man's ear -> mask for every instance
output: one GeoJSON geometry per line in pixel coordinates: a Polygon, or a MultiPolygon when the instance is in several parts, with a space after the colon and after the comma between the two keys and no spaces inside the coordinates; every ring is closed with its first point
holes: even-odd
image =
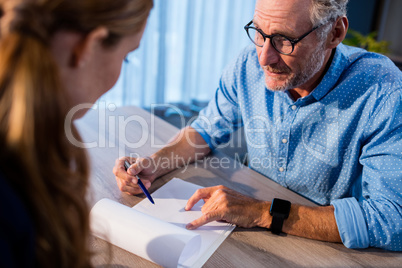
{"type": "Polygon", "coordinates": [[[346,35],[348,28],[348,21],[347,17],[342,16],[344,17],[339,17],[334,24],[328,36],[327,43],[327,48],[332,49],[339,45],[344,39],[346,35]]]}
{"type": "Polygon", "coordinates": [[[76,43],[75,47],[74,47],[71,61],[72,67],[79,68],[83,67],[91,58],[94,54],[95,50],[100,46],[103,40],[107,37],[109,33],[106,27],[98,27],[93,30],[87,34],[82,37],[80,41],[76,43]]]}

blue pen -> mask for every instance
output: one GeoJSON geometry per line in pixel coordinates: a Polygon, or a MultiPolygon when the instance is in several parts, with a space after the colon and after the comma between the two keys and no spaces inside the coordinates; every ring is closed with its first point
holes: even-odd
{"type": "MultiPolygon", "coordinates": [[[[147,197],[152,204],[155,204],[153,199],[150,194],[146,188],[143,184],[139,177],[136,175],[135,175],[138,181],[138,184],[143,192],[147,197]]],[[[126,171],[129,169],[130,165],[127,160],[126,162],[125,160],[124,164],[126,171]]]]}

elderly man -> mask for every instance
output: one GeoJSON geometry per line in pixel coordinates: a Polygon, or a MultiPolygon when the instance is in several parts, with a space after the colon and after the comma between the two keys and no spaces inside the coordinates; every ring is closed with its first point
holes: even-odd
{"type": "Polygon", "coordinates": [[[190,209],[199,199],[204,199],[203,217],[188,224],[187,228],[194,229],[212,220],[225,220],[244,227],[259,226],[269,228],[275,233],[283,232],[313,239],[336,242],[343,242],[345,246],[353,248],[377,247],[392,250],[402,250],[402,83],[402,74],[389,59],[381,55],[342,45],[348,26],[346,11],[347,0],[257,0],[254,17],[245,27],[253,45],[245,48],[235,62],[227,67],[223,74],[215,97],[190,126],[183,129],[173,142],[148,158],[130,159],[133,164],[127,173],[124,169],[123,159],[117,160],[114,170],[119,189],[132,195],[140,193],[134,174],[140,174],[148,188],[154,179],[173,169],[174,165],[157,166],[158,160],[178,157],[194,160],[204,156],[221,144],[227,141],[234,130],[243,124],[246,135],[250,167],[280,184],[321,205],[320,207],[306,207],[275,198],[272,202],[256,200],[220,186],[201,189],[194,194],[187,203],[186,209],[190,209]]]}

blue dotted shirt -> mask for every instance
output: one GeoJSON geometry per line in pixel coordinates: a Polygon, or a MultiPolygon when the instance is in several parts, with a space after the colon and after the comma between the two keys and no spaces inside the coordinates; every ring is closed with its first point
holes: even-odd
{"type": "Polygon", "coordinates": [[[251,168],[284,186],[321,205],[332,204],[335,208],[335,217],[340,235],[345,246],[352,248],[378,247],[390,250],[402,250],[402,89],[402,73],[389,59],[381,55],[339,44],[330,67],[321,82],[310,95],[293,101],[288,92],[273,92],[266,89],[263,71],[260,67],[254,45],[248,46],[233,63],[228,66],[223,73],[215,97],[192,124],[212,149],[229,141],[232,132],[240,126],[244,126],[248,150],[249,164],[251,168]]]}

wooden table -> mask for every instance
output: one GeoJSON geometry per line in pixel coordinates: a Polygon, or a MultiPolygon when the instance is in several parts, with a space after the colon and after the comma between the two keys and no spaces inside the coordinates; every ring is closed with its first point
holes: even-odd
{"type": "MultiPolygon", "coordinates": [[[[92,206],[99,200],[105,197],[119,202],[128,206],[133,206],[144,198],[144,195],[130,196],[120,192],[116,184],[112,169],[117,158],[126,155],[136,155],[147,156],[156,151],[177,133],[178,129],[166,122],[137,107],[104,107],[90,110],[83,118],[75,122],[82,136],[89,153],[91,165],[90,192],[89,201],[92,206]]],[[[246,229],[237,227],[205,264],[204,267],[402,267],[402,252],[390,252],[374,248],[358,250],[349,249],[340,244],[316,241],[289,235],[277,236],[262,228],[256,228],[246,229]]],[[[294,203],[315,206],[313,203],[222,154],[217,154],[182,169],[176,170],[156,180],[150,189],[151,194],[169,180],[175,177],[203,186],[224,185],[261,200],[270,200],[274,197],[286,198],[294,203]],[[227,168],[219,168],[220,164],[227,168]]],[[[113,267],[158,267],[157,265],[94,237],[91,241],[94,252],[93,263],[98,267],[106,267],[108,263],[113,267]]]]}

